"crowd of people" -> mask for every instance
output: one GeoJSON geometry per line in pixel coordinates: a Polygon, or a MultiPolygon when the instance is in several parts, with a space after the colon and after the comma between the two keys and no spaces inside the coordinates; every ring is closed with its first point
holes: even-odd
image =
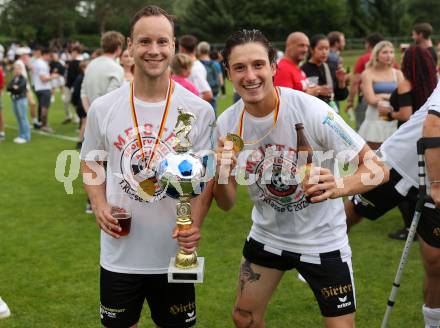
{"type": "MultiPolygon", "coordinates": [[[[283,166],[274,165],[272,174],[279,175],[269,183],[253,182],[247,186],[254,206],[251,216],[253,224],[244,245],[237,286],[237,294],[232,316],[236,327],[264,327],[264,317],[271,297],[284,273],[295,268],[314,292],[326,328],[354,327],[356,299],[347,226],[351,227],[365,217],[375,220],[392,208],[399,206],[405,227],[389,234],[391,238],[406,239],[414,211],[415,194],[418,187],[416,141],[422,137],[440,137],[440,89],[438,85],[437,56],[430,38],[433,29],[429,23],[415,24],[412,33],[414,43],[405,48],[401,64],[396,62],[393,44],[375,32],[365,38],[366,53],[359,57],[351,74],[343,66],[345,35],[337,31],[310,37],[298,30],[287,36],[283,58],[277,58],[277,52],[261,31],[240,30],[228,38],[222,51],[213,50],[208,42],[199,42],[194,35],[181,35],[175,42],[173,17],[157,6],[146,6],[133,16],[127,41],[121,33],[112,30],[101,35],[101,48],[89,57],[76,42],[61,52],[22,46],[8,51],[13,75],[5,88],[10,93],[20,135],[13,141],[19,145],[30,141],[29,109],[33,127],[52,134],[48,116],[55,88],[61,91],[65,113],[64,123],[80,123],[78,147],[81,151],[82,169],[85,176],[98,177],[90,154],[98,150],[107,152],[97,163],[107,175],[103,182],[84,185],[89,199],[86,211],[94,214],[101,231],[101,321],[105,327],[135,327],[140,317],[144,299],[148,301],[153,321],[159,327],[188,327],[195,324],[195,314],[167,311],[174,304],[189,304],[191,312],[196,310],[194,284],[169,284],[167,277],[168,262],[179,247],[190,254],[197,248],[202,224],[213,198],[221,209],[228,211],[236,203],[237,179],[242,169],[249,175],[261,176],[267,161],[278,163],[289,161],[293,173],[300,170],[295,124],[301,124],[313,151],[351,153],[342,164],[357,165],[353,174],[340,178],[335,157],[305,172],[302,182],[292,185],[282,184],[283,166]],[[166,141],[171,140],[179,106],[196,116],[190,137],[194,151],[215,149],[218,175],[207,186],[201,195],[191,201],[194,225],[185,231],[174,231],[176,202],[157,191],[148,201],[137,194],[144,182],[130,176],[149,171],[151,162],[174,150],[166,141]],[[130,235],[122,237],[118,220],[113,217],[110,199],[116,195],[123,197],[133,216],[130,235]],[[230,78],[238,100],[216,119],[217,98],[225,91],[225,77],[230,78]],[[343,100],[348,102],[343,111],[355,113],[357,133],[338,115],[343,100]],[[251,156],[243,158],[230,138],[231,133],[238,136],[251,156]],[[365,174],[376,183],[364,183],[365,174]],[[313,174],[317,183],[310,183],[308,177],[313,174]],[[342,196],[351,196],[344,203],[342,196]],[[160,150],[155,146],[164,141],[160,150]]],[[[440,210],[425,207],[418,232],[425,272],[425,285],[423,312],[426,327],[440,327],[440,210]]],[[[440,201],[440,171],[437,150],[427,154],[431,195],[438,208],[440,201]]],[[[11,314],[6,304],[0,298],[0,313],[11,314]]],[[[0,104],[0,138],[5,138],[0,104]]]]}

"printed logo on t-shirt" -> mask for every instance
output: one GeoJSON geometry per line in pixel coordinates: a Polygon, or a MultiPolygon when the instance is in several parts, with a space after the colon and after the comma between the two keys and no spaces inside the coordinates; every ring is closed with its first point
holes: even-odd
{"type": "Polygon", "coordinates": [[[310,203],[306,200],[302,189],[296,180],[296,152],[291,149],[283,151],[285,146],[281,145],[266,145],[266,148],[261,147],[256,150],[248,158],[246,164],[246,174],[255,174],[255,184],[258,188],[258,192],[257,199],[263,201],[279,213],[299,211],[307,207],[310,203]]]}
{"type": "MultiPolygon", "coordinates": [[[[117,175],[122,179],[119,183],[121,188],[130,198],[140,202],[145,202],[138,191],[139,189],[139,183],[147,178],[145,175],[146,164],[152,154],[156,139],[152,132],[152,125],[147,123],[141,130],[141,136],[145,158],[144,162],[141,151],[138,146],[137,136],[133,128],[124,130],[124,134],[120,134],[113,143],[114,147],[120,152],[120,159],[119,164],[120,174],[117,175]]],[[[159,143],[155,149],[154,159],[149,167],[154,167],[155,163],[174,150],[171,145],[175,135],[171,133],[164,141],[159,143]]],[[[156,184],[156,190],[153,198],[148,200],[150,202],[159,200],[163,198],[164,194],[159,184],[156,184]]]]}
{"type": "Polygon", "coordinates": [[[346,131],[335,121],[334,117],[334,113],[328,110],[327,114],[322,123],[323,125],[327,125],[334,131],[335,131],[338,136],[349,146],[350,146],[354,143],[352,139],[346,131]]]}

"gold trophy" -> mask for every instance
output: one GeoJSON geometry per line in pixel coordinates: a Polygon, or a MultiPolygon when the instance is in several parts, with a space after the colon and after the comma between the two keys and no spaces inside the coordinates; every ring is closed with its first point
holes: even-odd
{"type": "MultiPolygon", "coordinates": [[[[179,200],[176,207],[177,217],[176,225],[180,231],[192,228],[191,210],[190,200],[201,193],[211,177],[207,176],[207,159],[199,157],[191,151],[192,145],[188,137],[192,128],[192,124],[196,117],[193,113],[185,112],[179,106],[178,111],[179,113],[175,127],[174,132],[176,139],[175,149],[176,153],[169,153],[159,164],[157,170],[158,181],[166,191],[166,195],[179,200]]],[[[199,283],[203,282],[204,263],[204,257],[197,257],[196,253],[188,253],[180,249],[177,253],[175,257],[171,258],[168,273],[168,281],[178,283],[199,283]]]]}

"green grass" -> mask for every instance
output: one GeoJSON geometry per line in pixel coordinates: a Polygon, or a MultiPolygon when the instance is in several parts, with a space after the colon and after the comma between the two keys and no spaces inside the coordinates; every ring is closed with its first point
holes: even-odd
{"type": "MultiPolygon", "coordinates": [[[[84,214],[85,194],[78,178],[74,184],[74,194],[67,195],[62,184],[54,178],[56,158],[62,150],[73,149],[76,143],[34,134],[31,143],[17,146],[12,141],[17,131],[7,127],[7,140],[0,144],[0,265],[0,296],[6,300],[12,311],[11,318],[0,321],[0,328],[45,327],[99,327],[99,231],[92,216],[84,214]]],[[[240,188],[237,203],[232,211],[226,214],[213,205],[203,227],[199,254],[206,257],[205,283],[197,286],[198,327],[215,328],[232,327],[230,315],[235,296],[235,287],[242,246],[251,224],[250,215],[251,205],[245,188],[240,188]]],[[[404,243],[388,239],[386,233],[400,227],[403,221],[397,211],[392,211],[376,223],[367,221],[355,228],[350,234],[356,283],[357,303],[357,328],[379,327],[390,289],[404,243]]],[[[266,315],[267,327],[318,327],[322,324],[318,307],[309,288],[296,278],[296,271],[287,272],[271,301],[266,315]]],[[[423,272],[417,243],[411,252],[389,327],[421,327],[423,320],[421,313],[423,272]]],[[[57,133],[72,136],[76,136],[76,125],[60,125],[64,115],[58,96],[50,111],[50,121],[57,133]]],[[[16,126],[8,97],[4,95],[6,124],[16,126]]],[[[139,327],[153,327],[148,314],[148,307],[144,305],[144,313],[139,327]]],[[[229,84],[227,98],[220,101],[221,112],[231,101],[231,89],[229,84]]]]}

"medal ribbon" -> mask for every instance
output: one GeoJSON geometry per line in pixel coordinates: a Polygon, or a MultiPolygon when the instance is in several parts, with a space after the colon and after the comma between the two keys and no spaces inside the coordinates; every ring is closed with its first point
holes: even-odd
{"type": "MultiPolygon", "coordinates": [[[[165,106],[157,136],[156,136],[154,145],[146,167],[148,169],[150,165],[152,159],[154,158],[156,149],[161,139],[164,129],[169,110],[171,100],[171,96],[173,91],[174,85],[172,80],[170,78],[167,93],[165,106]]],[[[141,136],[140,133],[138,121],[135,107],[134,98],[134,82],[132,81],[130,85],[130,105],[132,114],[133,122],[135,126],[137,137],[137,141],[138,147],[141,152],[142,159],[145,163],[145,154],[141,136]]]]}
{"type": "MultiPolygon", "coordinates": [[[[272,127],[263,137],[258,140],[254,142],[247,142],[249,143],[243,142],[246,144],[257,143],[266,137],[275,127],[277,122],[279,111],[280,103],[280,99],[279,92],[278,88],[275,88],[276,96],[275,112],[274,113],[273,123],[272,127]]],[[[245,107],[244,107],[240,115],[239,125],[237,133],[243,141],[244,121],[245,107]]]]}

